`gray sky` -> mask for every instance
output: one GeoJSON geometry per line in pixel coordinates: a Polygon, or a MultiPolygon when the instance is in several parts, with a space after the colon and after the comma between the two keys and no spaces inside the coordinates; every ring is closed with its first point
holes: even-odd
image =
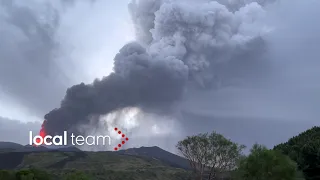
{"type": "MultiPolygon", "coordinates": [[[[217,90],[197,91],[188,90],[181,107],[183,111],[194,115],[183,115],[177,126],[181,127],[177,132],[172,126],[164,137],[155,142],[147,141],[143,143],[132,143],[136,146],[143,145],[156,145],[173,151],[173,146],[177,140],[187,134],[216,130],[241,143],[249,145],[255,142],[259,142],[270,147],[314,125],[319,125],[320,86],[317,80],[320,76],[320,64],[318,56],[320,44],[320,24],[315,20],[320,14],[317,8],[320,4],[317,0],[304,1],[300,0],[284,0],[266,7],[266,17],[263,22],[274,30],[264,37],[269,51],[261,59],[267,64],[235,66],[234,71],[245,76],[235,85],[217,90]],[[263,76],[258,75],[261,71],[266,72],[263,76]],[[175,138],[169,138],[173,133],[175,138]]],[[[52,20],[54,37],[45,39],[40,30],[36,31],[21,22],[28,22],[38,28],[44,25],[33,22],[33,17],[39,16],[43,7],[33,6],[30,12],[15,5],[10,9],[4,5],[0,6],[7,8],[6,14],[0,9],[0,123],[1,141],[12,141],[27,144],[26,134],[29,130],[35,130],[39,128],[44,114],[58,106],[65,93],[66,88],[83,81],[88,83],[97,78],[108,75],[112,69],[114,56],[125,43],[134,39],[134,33],[127,8],[128,0],[109,1],[101,0],[91,6],[87,3],[78,3],[62,12],[61,8],[55,5],[59,11],[59,25],[55,26],[52,20]],[[15,17],[8,20],[7,17],[15,17]]],[[[149,128],[142,124],[141,128],[149,128]]]]}
{"type": "MultiPolygon", "coordinates": [[[[2,33],[0,45],[0,58],[1,56],[0,79],[1,88],[0,98],[4,100],[0,102],[0,112],[1,116],[24,121],[42,121],[44,114],[58,106],[65,93],[67,88],[77,83],[82,82],[90,83],[95,79],[107,75],[111,72],[113,63],[112,59],[125,42],[133,39],[133,33],[129,24],[131,23],[127,12],[127,1],[117,1],[117,3],[111,3],[104,1],[100,1],[90,7],[90,3],[79,3],[60,14],[59,26],[53,28],[55,35],[51,40],[40,39],[41,35],[40,32],[36,32],[28,37],[22,32],[28,28],[21,25],[16,25],[13,23],[32,21],[34,17],[38,17],[40,13],[36,14],[37,6],[32,7],[32,15],[27,19],[28,10],[18,8],[22,1],[15,1],[17,2],[12,10],[8,10],[9,17],[16,17],[11,21],[7,20],[5,15],[0,15],[0,30],[2,33]],[[48,44],[58,42],[54,48],[48,44]]],[[[41,25],[35,23],[31,25],[42,27],[41,25]]],[[[39,7],[40,11],[44,7],[39,7]]]]}

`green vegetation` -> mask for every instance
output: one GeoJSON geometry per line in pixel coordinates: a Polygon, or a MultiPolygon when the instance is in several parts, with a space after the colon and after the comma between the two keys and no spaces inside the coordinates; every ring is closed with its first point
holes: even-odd
{"type": "Polygon", "coordinates": [[[80,171],[72,171],[74,172],[70,172],[65,175],[63,179],[66,180],[88,180],[93,179],[84,173],[80,171]]]}
{"type": "Polygon", "coordinates": [[[319,180],[320,178],[320,127],[314,127],[288,140],[288,142],[280,144],[271,150],[268,149],[262,145],[255,144],[251,149],[251,153],[247,156],[242,156],[242,152],[243,146],[237,144],[225,138],[220,134],[214,132],[209,135],[207,134],[201,134],[189,137],[177,143],[177,147],[183,156],[189,160],[194,172],[199,180],[227,179],[240,180],[319,180]]]}
{"type": "Polygon", "coordinates": [[[242,153],[244,146],[236,143],[215,132],[190,136],[178,142],[177,148],[186,159],[179,160],[179,157],[153,147],[142,149],[138,148],[140,152],[130,149],[134,152],[131,155],[111,152],[20,152],[0,151],[0,163],[1,167],[6,167],[12,170],[0,170],[0,180],[147,180],[254,180],[320,180],[320,127],[314,127],[288,140],[288,142],[277,145],[272,149],[268,149],[262,145],[257,144],[252,147],[250,153],[246,156],[242,153]],[[170,161],[171,165],[167,164],[169,158],[171,160],[177,158],[174,162],[170,161]],[[186,168],[186,164],[189,160],[190,168],[186,168]],[[161,156],[155,152],[161,152],[161,156]],[[12,161],[2,161],[3,159],[12,161]]]}
{"type": "Polygon", "coordinates": [[[203,179],[205,176],[209,180],[218,178],[221,173],[228,172],[236,168],[237,163],[243,155],[242,150],[246,147],[243,145],[239,145],[226,138],[222,135],[215,132],[210,133],[212,134],[201,134],[194,136],[188,136],[185,140],[178,142],[177,147],[181,154],[190,161],[191,166],[199,179],[203,179]]]}
{"type": "Polygon", "coordinates": [[[304,173],[306,180],[320,180],[320,127],[314,127],[296,136],[289,139],[288,142],[280,144],[274,147],[274,149],[279,151],[287,155],[298,164],[299,169],[304,173]]]}
{"type": "Polygon", "coordinates": [[[255,144],[252,148],[249,156],[241,160],[239,166],[235,172],[235,179],[255,180],[259,179],[260,180],[296,180],[301,176],[298,172],[296,163],[288,157],[277,151],[267,149],[267,148],[261,145],[255,144]]]}
{"type": "Polygon", "coordinates": [[[52,180],[52,176],[45,171],[43,171],[35,169],[31,168],[33,169],[28,169],[16,171],[11,171],[1,170],[0,173],[0,179],[3,180],[52,180]]]}
{"type": "MultiPolygon", "coordinates": [[[[31,169],[36,169],[40,172],[45,172],[50,179],[49,180],[111,180],[144,180],[150,178],[156,180],[188,180],[190,175],[186,170],[171,167],[163,163],[159,160],[151,158],[145,158],[126,155],[122,155],[112,152],[33,152],[25,155],[21,164],[16,169],[16,171],[9,173],[14,174],[25,174],[26,177],[33,176],[32,173],[25,173],[26,170],[31,169]]],[[[11,176],[0,178],[0,180],[11,180],[11,176]]],[[[43,180],[37,178],[33,180],[43,180]]],[[[7,173],[10,171],[4,171],[7,173]]]]}

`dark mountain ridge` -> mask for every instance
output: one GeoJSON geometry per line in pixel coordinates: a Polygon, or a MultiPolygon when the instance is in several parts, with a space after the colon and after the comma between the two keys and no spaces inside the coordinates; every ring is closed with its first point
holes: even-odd
{"type": "MultiPolygon", "coordinates": [[[[73,152],[75,156],[71,156],[63,161],[70,161],[75,160],[75,157],[84,157],[89,154],[94,152],[86,152],[82,151],[75,147],[63,147],[55,149],[50,149],[43,146],[38,147],[27,145],[25,146],[14,143],[0,142],[0,164],[0,169],[13,169],[19,166],[23,161],[26,156],[33,153],[60,152],[64,153],[65,152],[73,152]],[[11,163],[1,163],[2,162],[10,162],[11,163]]],[[[151,147],[130,148],[126,150],[122,150],[114,152],[107,152],[110,153],[114,153],[120,155],[129,156],[133,156],[144,159],[149,160],[157,160],[167,165],[175,168],[179,168],[189,170],[190,168],[188,160],[184,158],[164,150],[156,146],[151,147]]],[[[59,163],[64,165],[64,162],[59,163]]]]}

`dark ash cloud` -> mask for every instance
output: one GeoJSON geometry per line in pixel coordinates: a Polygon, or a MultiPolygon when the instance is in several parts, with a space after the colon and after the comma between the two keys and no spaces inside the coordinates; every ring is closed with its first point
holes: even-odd
{"type": "MultiPolygon", "coordinates": [[[[235,1],[213,0],[140,0],[129,3],[129,9],[136,32],[136,42],[125,45],[114,59],[114,72],[108,76],[89,84],[79,84],[69,88],[60,106],[46,115],[46,128],[50,134],[60,133],[64,130],[78,131],[80,126],[85,127],[85,133],[104,132],[111,132],[113,126],[123,126],[136,139],[132,145],[137,146],[155,137],[160,138],[159,132],[163,132],[162,138],[172,137],[170,142],[175,143],[181,136],[206,131],[217,130],[238,141],[248,144],[258,141],[270,146],[316,124],[319,114],[320,99],[316,96],[320,90],[317,79],[319,75],[318,50],[319,42],[319,25],[310,19],[320,14],[315,7],[319,7],[319,2],[292,1],[284,0],[277,2],[270,0],[235,1]],[[131,117],[130,113],[136,111],[135,107],[140,110],[138,117],[131,117]],[[152,132],[152,136],[141,136],[146,129],[152,132]],[[164,115],[173,115],[173,120],[164,115]],[[171,128],[160,128],[166,126],[171,128]],[[142,137],[142,141],[137,140],[142,137]]],[[[16,95],[16,97],[32,105],[43,106],[49,100],[45,98],[41,100],[34,97],[45,97],[57,91],[61,96],[68,85],[59,85],[62,78],[52,76],[53,82],[46,79],[38,83],[49,89],[37,91],[38,86],[31,87],[30,95],[26,92],[17,92],[20,86],[9,84],[25,75],[18,70],[17,76],[12,76],[9,83],[2,78],[1,87],[16,94],[28,94],[29,96],[16,95]],[[52,89],[48,84],[55,84],[58,89],[52,89]]],[[[30,38],[36,45],[47,41],[38,30],[39,37],[35,35],[21,35],[23,31],[19,30],[21,37],[27,45],[22,48],[33,47],[30,38]]],[[[42,58],[51,58],[51,52],[55,52],[55,43],[46,43],[42,58]]],[[[36,75],[36,69],[51,73],[51,64],[41,61],[39,65],[50,68],[32,68],[26,69],[36,75]]],[[[12,50],[7,54],[18,56],[14,52],[17,48],[6,41],[6,50],[12,50]]],[[[30,67],[22,63],[17,66],[4,66],[3,75],[8,75],[8,67],[30,67]]],[[[26,86],[29,81],[44,77],[31,78],[20,83],[26,86]]],[[[64,63],[62,68],[69,68],[64,63]]],[[[57,96],[52,95],[58,101],[57,96]]]]}
{"type": "Polygon", "coordinates": [[[60,133],[65,130],[77,131],[80,125],[92,123],[94,120],[93,126],[97,126],[99,122],[99,117],[109,113],[129,107],[139,107],[142,111],[156,113],[163,112],[163,108],[175,111],[171,106],[181,99],[186,91],[192,86],[201,89],[210,89],[214,86],[219,87],[219,80],[227,81],[234,78],[230,73],[219,73],[220,67],[230,67],[235,63],[244,63],[239,60],[240,55],[252,62],[256,59],[250,56],[260,53],[264,46],[261,35],[268,32],[259,27],[259,19],[263,17],[264,9],[259,3],[254,2],[240,5],[236,10],[230,8],[229,4],[225,4],[214,1],[189,2],[181,1],[132,1],[129,6],[130,12],[137,31],[137,42],[129,43],[123,47],[114,59],[114,72],[108,76],[87,85],[83,84],[76,85],[68,89],[67,93],[59,108],[53,110],[45,116],[45,129],[50,134],[60,133]]]}
{"type": "Polygon", "coordinates": [[[153,106],[160,108],[164,108],[180,99],[184,89],[188,74],[188,68],[180,61],[173,58],[169,58],[163,59],[150,57],[142,46],[134,42],[124,46],[116,56],[115,61],[114,72],[100,80],[97,80],[91,84],[86,85],[83,83],[69,88],[65,97],[61,103],[61,107],[52,111],[45,116],[46,121],[44,125],[46,132],[50,134],[61,133],[65,130],[69,130],[77,125],[86,124],[89,122],[90,115],[103,115],[119,109],[132,106],[149,108],[153,106]]]}
{"type": "Polygon", "coordinates": [[[78,125],[89,123],[93,116],[101,116],[120,109],[130,107],[138,107],[145,111],[156,113],[164,107],[169,110],[171,105],[180,100],[188,84],[192,83],[201,88],[208,88],[217,83],[217,67],[229,64],[242,54],[249,54],[258,50],[256,44],[262,44],[261,34],[265,32],[260,28],[245,29],[247,25],[256,27],[261,14],[265,13],[262,6],[255,2],[246,4],[233,11],[226,5],[213,1],[192,2],[176,1],[141,1],[137,2],[133,1],[129,7],[137,32],[137,42],[130,43],[124,46],[116,56],[114,60],[114,72],[108,76],[87,85],[81,84],[69,88],[65,97],[62,101],[60,108],[53,110],[45,116],[45,129],[49,134],[60,133],[64,130],[75,130],[78,125]]]}

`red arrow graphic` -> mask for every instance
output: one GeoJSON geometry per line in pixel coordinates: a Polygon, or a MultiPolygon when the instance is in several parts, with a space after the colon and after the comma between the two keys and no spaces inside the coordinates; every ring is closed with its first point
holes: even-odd
{"type": "Polygon", "coordinates": [[[117,147],[114,148],[115,151],[119,150],[122,146],[123,145],[127,142],[126,141],[130,140],[128,139],[130,138],[126,137],[126,135],[121,132],[118,128],[114,128],[114,130],[118,132],[118,134],[122,136],[121,143],[118,144],[117,147]]]}

